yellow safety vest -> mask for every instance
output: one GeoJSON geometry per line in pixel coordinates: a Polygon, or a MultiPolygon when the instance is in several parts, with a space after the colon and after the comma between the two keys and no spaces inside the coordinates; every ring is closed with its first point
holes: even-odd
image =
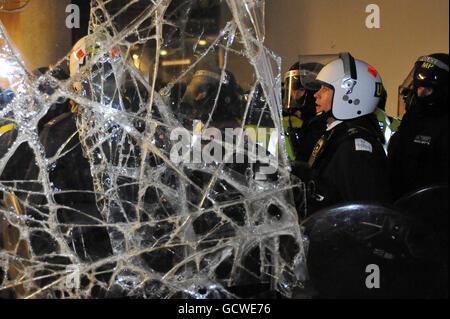
{"type": "Polygon", "coordinates": [[[385,138],[385,143],[383,146],[385,150],[386,153],[391,136],[397,131],[400,124],[400,120],[393,118],[390,120],[386,113],[382,110],[378,108],[376,108],[374,112],[376,116],[385,138]]]}
{"type": "MultiPolygon", "coordinates": [[[[272,140],[271,135],[273,128],[265,127],[259,127],[256,125],[245,125],[244,128],[248,134],[250,138],[266,148],[270,153],[274,154],[278,146],[278,141],[279,137],[277,136],[276,140],[272,140]]],[[[283,117],[283,126],[286,133],[289,127],[300,128],[302,127],[303,121],[295,115],[291,115],[290,117],[288,116],[283,117]]],[[[294,161],[296,157],[290,140],[288,136],[286,136],[286,146],[288,155],[290,160],[294,161]]]]}

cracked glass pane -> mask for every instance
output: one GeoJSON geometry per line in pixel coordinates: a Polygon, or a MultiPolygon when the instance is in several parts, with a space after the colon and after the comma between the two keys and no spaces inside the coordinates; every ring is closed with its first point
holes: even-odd
{"type": "Polygon", "coordinates": [[[281,98],[280,57],[264,47],[264,0],[162,0],[146,1],[92,0],[88,32],[65,57],[50,67],[33,71],[28,68],[0,22],[0,182],[1,200],[0,293],[11,298],[91,298],[114,297],[159,298],[244,298],[247,286],[254,296],[263,291],[277,291],[288,298],[306,277],[305,252],[294,201],[301,202],[305,192],[302,182],[291,177],[281,117],[281,98]]]}

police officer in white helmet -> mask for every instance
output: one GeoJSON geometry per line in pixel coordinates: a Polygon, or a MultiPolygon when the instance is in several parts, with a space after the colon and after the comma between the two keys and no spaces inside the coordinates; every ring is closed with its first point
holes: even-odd
{"type": "Polygon", "coordinates": [[[309,198],[308,204],[309,214],[321,208],[340,203],[358,201],[391,202],[388,179],[387,160],[383,147],[384,138],[376,118],[373,113],[380,99],[382,92],[382,81],[380,75],[373,67],[362,61],[355,59],[348,53],[342,53],[338,55],[300,56],[300,63],[316,62],[325,66],[318,70],[302,77],[302,81],[305,87],[320,89],[315,95],[318,112],[322,111],[326,113],[327,121],[327,130],[315,146],[308,163],[310,169],[307,175],[303,177],[308,186],[309,198]],[[318,74],[314,78],[311,74],[318,74]]]}

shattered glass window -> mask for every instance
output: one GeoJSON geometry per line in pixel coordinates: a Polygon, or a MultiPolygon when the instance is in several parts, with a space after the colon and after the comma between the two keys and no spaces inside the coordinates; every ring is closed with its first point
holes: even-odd
{"type": "Polygon", "coordinates": [[[295,201],[303,202],[304,185],[291,177],[281,118],[281,58],[264,46],[264,0],[132,0],[92,0],[88,32],[65,57],[47,69],[29,70],[0,22],[0,293],[11,298],[92,298],[125,297],[148,298],[236,298],[249,296],[243,287],[252,287],[253,295],[265,291],[276,291],[289,298],[305,277],[305,250],[299,226],[295,201]]]}

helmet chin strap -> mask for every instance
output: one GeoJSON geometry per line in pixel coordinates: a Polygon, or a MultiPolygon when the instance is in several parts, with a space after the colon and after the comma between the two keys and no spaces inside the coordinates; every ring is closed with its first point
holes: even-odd
{"type": "Polygon", "coordinates": [[[335,119],[331,110],[328,111],[324,113],[325,115],[326,120],[327,124],[330,124],[336,120],[336,117],[335,119]]]}

